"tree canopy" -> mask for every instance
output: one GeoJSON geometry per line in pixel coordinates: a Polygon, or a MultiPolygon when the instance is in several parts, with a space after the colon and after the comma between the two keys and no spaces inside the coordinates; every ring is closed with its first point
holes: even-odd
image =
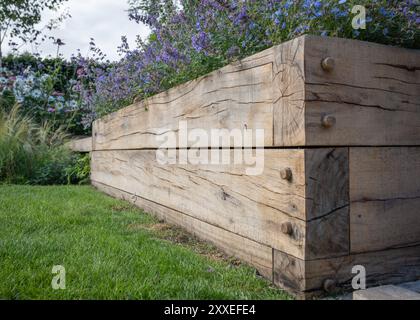
{"type": "MultiPolygon", "coordinates": [[[[0,0],[0,60],[2,55],[2,47],[6,38],[9,38],[9,45],[16,45],[15,41],[28,42],[34,42],[43,32],[35,26],[41,22],[41,15],[44,10],[57,10],[62,4],[69,0],[0,0]]],[[[45,27],[52,29],[57,20],[53,20],[45,27]]],[[[58,20],[65,18],[63,17],[59,17],[58,20]]]]}

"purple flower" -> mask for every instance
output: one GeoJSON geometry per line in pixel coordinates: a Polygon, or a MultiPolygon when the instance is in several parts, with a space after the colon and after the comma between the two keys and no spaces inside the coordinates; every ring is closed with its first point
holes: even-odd
{"type": "MultiPolygon", "coordinates": [[[[268,0],[264,1],[250,0],[203,0],[187,2],[191,5],[187,10],[162,6],[167,1],[149,1],[150,8],[129,8],[130,19],[145,23],[151,30],[149,37],[144,41],[140,39],[136,49],[129,48],[123,37],[121,48],[122,60],[103,67],[93,59],[79,59],[77,73],[79,83],[71,85],[80,96],[83,121],[86,125],[97,116],[118,109],[131,103],[134,97],[143,98],[165,90],[181,82],[190,80],[220,67],[227,61],[243,54],[252,54],[274,44],[278,44],[305,33],[321,34],[322,36],[335,35],[339,37],[357,38],[361,35],[359,31],[351,29],[350,18],[350,2],[345,0],[330,1],[314,0],[268,0]]],[[[418,29],[419,19],[414,1],[374,1],[360,0],[361,5],[369,4],[369,16],[365,22],[372,22],[372,27],[363,34],[363,39],[391,44],[417,46],[413,43],[418,39],[418,29]],[[408,30],[399,37],[386,37],[394,27],[397,20],[401,30],[408,30]],[[378,36],[378,32],[369,30],[379,30],[384,36],[378,36]]]]}
{"type": "Polygon", "coordinates": [[[201,31],[197,34],[193,35],[191,39],[193,48],[198,52],[202,52],[206,53],[206,51],[205,51],[208,45],[208,39],[209,41],[207,34],[203,31],[201,31]]]}
{"type": "Polygon", "coordinates": [[[237,46],[233,46],[229,48],[227,52],[227,56],[230,58],[233,58],[239,55],[240,51],[239,47],[237,46]]]}

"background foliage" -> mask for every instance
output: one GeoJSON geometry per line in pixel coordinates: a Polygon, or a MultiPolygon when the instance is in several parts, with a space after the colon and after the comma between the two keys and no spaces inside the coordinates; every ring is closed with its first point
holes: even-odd
{"type": "Polygon", "coordinates": [[[51,30],[69,16],[69,15],[65,13],[60,15],[56,18],[49,21],[45,27],[40,29],[38,26],[41,21],[42,13],[47,10],[55,10],[59,8],[63,2],[68,0],[0,0],[0,68],[2,63],[2,48],[5,41],[7,39],[10,45],[16,49],[20,43],[37,43],[37,41],[45,41],[47,37],[43,29],[47,29],[51,30]]]}
{"type": "Polygon", "coordinates": [[[3,59],[3,66],[0,70],[0,104],[5,111],[10,110],[16,102],[22,105],[21,112],[30,116],[39,124],[47,120],[51,122],[54,127],[64,126],[67,132],[76,135],[89,134],[89,130],[86,130],[83,121],[83,114],[86,113],[83,109],[80,95],[78,91],[78,70],[80,74],[79,64],[74,56],[69,62],[60,58],[42,58],[25,53],[21,55],[9,55],[3,59]]]}

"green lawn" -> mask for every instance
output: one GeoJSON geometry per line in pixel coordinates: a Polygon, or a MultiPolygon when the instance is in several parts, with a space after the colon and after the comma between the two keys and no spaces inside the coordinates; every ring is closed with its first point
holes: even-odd
{"type": "Polygon", "coordinates": [[[0,299],[288,299],[287,295],[256,275],[253,269],[232,259],[226,259],[214,247],[200,242],[178,229],[169,227],[123,201],[113,199],[88,186],[54,186],[50,187],[8,186],[0,186],[0,299]],[[53,265],[63,265],[66,271],[66,290],[53,290],[51,285],[53,265]]]}

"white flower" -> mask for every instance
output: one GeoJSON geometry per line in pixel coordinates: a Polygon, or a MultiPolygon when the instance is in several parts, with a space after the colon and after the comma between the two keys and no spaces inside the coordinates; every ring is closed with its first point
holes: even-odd
{"type": "Polygon", "coordinates": [[[44,74],[40,77],[40,81],[43,82],[47,81],[50,77],[48,74],[44,74]]]}
{"type": "Polygon", "coordinates": [[[62,102],[58,102],[55,104],[55,108],[59,111],[63,109],[64,105],[62,102]]]}
{"type": "Polygon", "coordinates": [[[78,105],[77,101],[73,100],[71,100],[66,103],[69,108],[73,110],[77,109],[78,105]]]}
{"type": "Polygon", "coordinates": [[[37,89],[36,89],[34,90],[33,90],[31,94],[33,98],[39,98],[43,95],[42,94],[41,90],[37,89]]]}

